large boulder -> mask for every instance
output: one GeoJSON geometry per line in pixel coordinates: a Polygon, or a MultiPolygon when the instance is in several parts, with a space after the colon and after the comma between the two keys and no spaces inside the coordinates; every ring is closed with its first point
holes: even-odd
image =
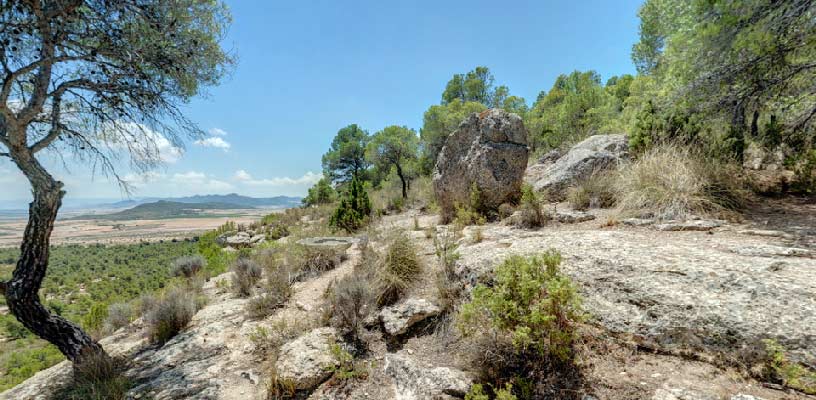
{"type": "Polygon", "coordinates": [[[313,389],[331,376],[331,368],[336,366],[338,362],[331,352],[331,344],[338,340],[337,332],[332,328],[325,327],[316,329],[282,346],[280,350],[280,354],[275,366],[279,378],[292,383],[296,389],[301,390],[313,389]]]}
{"type": "Polygon", "coordinates": [[[450,220],[457,206],[469,204],[471,187],[475,184],[481,192],[481,206],[493,210],[503,203],[513,202],[518,199],[528,159],[528,150],[525,130],[521,117],[498,109],[491,109],[478,114],[474,113],[467,117],[447,139],[445,145],[439,155],[433,177],[433,185],[436,198],[441,208],[443,220],[450,220]]]}
{"type": "Polygon", "coordinates": [[[628,157],[628,142],[626,136],[621,134],[597,135],[588,138],[572,147],[567,153],[553,162],[548,159],[531,166],[527,171],[525,180],[533,186],[537,191],[546,191],[551,200],[563,200],[566,195],[566,189],[591,176],[594,172],[615,167],[621,161],[628,157]]]}

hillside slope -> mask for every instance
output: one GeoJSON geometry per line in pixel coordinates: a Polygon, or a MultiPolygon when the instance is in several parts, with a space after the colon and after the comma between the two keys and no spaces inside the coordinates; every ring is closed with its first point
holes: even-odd
{"type": "MultiPolygon", "coordinates": [[[[606,211],[594,210],[599,219],[576,224],[554,224],[538,230],[522,230],[494,222],[481,228],[467,228],[459,244],[462,257],[457,266],[467,280],[488,272],[508,254],[529,254],[556,247],[565,256],[564,271],[577,282],[594,326],[586,328],[578,357],[584,374],[571,391],[601,399],[758,399],[773,400],[809,398],[795,392],[781,391],[751,379],[721,360],[744,357],[758,339],[775,338],[790,349],[793,356],[807,361],[815,357],[811,326],[816,325],[811,295],[816,291],[813,247],[798,238],[756,230],[751,221],[741,224],[727,224],[710,232],[659,232],[650,227],[602,226],[606,211]],[[476,229],[482,229],[481,240],[475,242],[476,229]]],[[[252,322],[243,310],[247,300],[237,298],[220,282],[230,277],[228,273],[210,281],[203,289],[210,303],[196,315],[190,328],[160,348],[146,344],[143,326],[138,322],[102,342],[111,353],[128,355],[133,363],[127,374],[137,383],[128,398],[183,399],[265,399],[270,363],[259,349],[259,331],[306,330],[321,324],[322,296],[335,280],[351,272],[359,254],[356,246],[349,250],[350,258],[334,270],[296,285],[294,294],[285,307],[266,319],[252,322]]],[[[442,319],[434,327],[414,330],[394,340],[375,327],[368,332],[370,369],[366,379],[326,382],[311,393],[310,399],[427,399],[419,383],[440,378],[427,373],[458,371],[479,373],[478,354],[458,335],[451,321],[442,319]]],[[[439,268],[435,260],[433,241],[421,230],[415,230],[413,213],[384,217],[371,232],[371,246],[381,249],[387,236],[402,229],[416,245],[424,266],[422,276],[405,297],[439,302],[433,280],[439,268]]],[[[71,367],[65,362],[0,395],[0,399],[35,399],[53,390],[56,382],[67,382],[71,367]]],[[[445,231],[447,226],[437,226],[437,215],[417,214],[419,227],[445,231]]]]}

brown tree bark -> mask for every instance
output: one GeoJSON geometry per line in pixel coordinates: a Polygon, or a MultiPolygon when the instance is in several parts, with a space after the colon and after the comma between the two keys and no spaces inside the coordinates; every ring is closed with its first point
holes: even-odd
{"type": "Polygon", "coordinates": [[[67,358],[75,363],[90,355],[105,354],[101,346],[78,326],[62,317],[51,313],[42,305],[38,293],[47,270],[49,257],[50,238],[64,194],[62,183],[55,180],[45,169],[34,156],[33,152],[24,145],[18,146],[12,145],[9,152],[12,159],[31,183],[34,198],[29,207],[29,217],[22,243],[20,256],[10,281],[3,284],[3,293],[10,311],[24,326],[41,338],[56,346],[67,358]]]}

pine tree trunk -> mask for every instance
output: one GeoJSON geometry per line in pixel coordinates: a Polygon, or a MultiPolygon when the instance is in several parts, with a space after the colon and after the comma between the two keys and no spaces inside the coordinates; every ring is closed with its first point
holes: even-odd
{"type": "Polygon", "coordinates": [[[402,197],[403,199],[407,199],[407,182],[401,167],[398,162],[396,164],[398,177],[400,178],[402,186],[402,197]]]}
{"type": "Polygon", "coordinates": [[[38,293],[47,270],[49,254],[50,238],[63,196],[62,183],[55,180],[42,166],[28,148],[10,149],[13,160],[31,183],[34,198],[29,208],[29,217],[21,246],[21,253],[11,280],[2,285],[3,293],[10,311],[23,325],[39,337],[53,344],[70,360],[76,363],[89,355],[104,354],[103,348],[78,326],[60,316],[51,313],[42,305],[38,293]]]}

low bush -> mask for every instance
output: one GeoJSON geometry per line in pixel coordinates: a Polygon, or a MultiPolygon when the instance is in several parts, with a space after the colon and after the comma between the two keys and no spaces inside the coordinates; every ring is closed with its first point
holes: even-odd
{"type": "Polygon", "coordinates": [[[378,269],[378,281],[379,285],[377,302],[380,306],[392,304],[401,298],[412,282],[414,282],[420,273],[422,268],[416,248],[411,242],[409,237],[402,233],[398,233],[392,240],[386,251],[382,268],[378,269]]]}
{"type": "Polygon", "coordinates": [[[551,250],[540,255],[530,257],[512,256],[504,261],[495,271],[495,284],[491,287],[480,285],[473,289],[472,301],[463,306],[460,315],[461,328],[465,335],[482,334],[485,330],[493,332],[492,336],[508,336],[518,353],[530,350],[544,358],[554,358],[563,362],[571,360],[573,356],[573,344],[577,338],[576,324],[583,319],[580,298],[572,281],[560,272],[561,256],[557,251],[551,250]]]}
{"type": "Polygon", "coordinates": [[[741,168],[734,163],[724,162],[683,147],[672,145],[665,145],[650,148],[636,160],[620,169],[617,181],[617,203],[622,213],[640,216],[652,216],[658,219],[683,219],[696,215],[721,215],[744,207],[747,195],[741,175],[741,168]]]}
{"type": "Polygon", "coordinates": [[[163,296],[159,298],[151,310],[145,316],[145,322],[148,328],[149,337],[152,342],[159,344],[164,344],[187,327],[196,313],[203,305],[198,297],[198,293],[179,287],[174,287],[165,292],[163,296]]]}
{"type": "Polygon", "coordinates": [[[781,382],[785,386],[812,395],[816,395],[816,371],[809,370],[805,367],[797,363],[788,360],[785,350],[779,343],[773,340],[765,340],[764,342],[768,358],[768,377],[772,380],[781,382]]]}
{"type": "Polygon", "coordinates": [[[84,356],[80,362],[74,364],[73,378],[69,386],[57,392],[54,398],[58,400],[118,400],[126,398],[126,394],[131,385],[130,381],[123,376],[124,364],[122,360],[112,358],[103,353],[84,356]]]}
{"type": "Polygon", "coordinates": [[[522,187],[522,194],[520,203],[518,208],[517,219],[513,222],[516,226],[527,229],[540,227],[546,224],[550,217],[543,209],[543,204],[542,195],[538,194],[529,184],[522,187]]]}
{"type": "MultiPolygon", "coordinates": [[[[489,400],[490,398],[483,385],[479,384],[474,384],[465,396],[465,400],[489,400]]],[[[513,385],[508,383],[504,388],[494,388],[493,391],[495,400],[517,400],[516,396],[512,394],[513,389],[513,385]]]]}
{"type": "Polygon", "coordinates": [[[337,228],[343,229],[350,233],[358,230],[364,226],[368,222],[372,209],[371,202],[362,181],[355,177],[351,182],[347,191],[341,199],[339,204],[330,220],[330,225],[337,228]]]}
{"type": "Polygon", "coordinates": [[[590,208],[609,208],[615,205],[616,201],[616,191],[615,187],[616,181],[616,176],[610,173],[597,171],[581,182],[576,186],[568,189],[567,196],[567,201],[574,210],[586,210],[590,208]]]}
{"type": "Polygon", "coordinates": [[[264,318],[270,315],[277,309],[283,306],[292,294],[292,286],[300,274],[293,269],[292,264],[288,264],[282,261],[279,253],[271,249],[267,249],[256,255],[257,262],[262,265],[266,272],[266,278],[261,288],[262,292],[261,294],[251,299],[247,304],[247,311],[250,317],[256,319],[264,318]]]}
{"type": "Polygon", "coordinates": [[[455,267],[457,262],[461,256],[458,252],[458,245],[454,234],[450,232],[444,232],[433,236],[436,257],[440,267],[436,279],[439,300],[443,309],[448,310],[455,304],[461,292],[461,284],[456,277],[455,267]]]}
{"type": "Polygon", "coordinates": [[[173,263],[171,271],[172,275],[178,277],[190,278],[197,275],[202,270],[206,267],[206,260],[201,256],[195,255],[197,256],[187,256],[176,259],[173,263]]]}
{"type": "Polygon", "coordinates": [[[499,206],[498,212],[499,218],[503,220],[508,218],[512,216],[516,209],[512,204],[506,203],[504,203],[499,206]]]}
{"type": "Polygon", "coordinates": [[[232,290],[240,297],[247,297],[252,294],[252,290],[261,278],[262,274],[262,268],[254,261],[248,258],[240,258],[233,264],[232,271],[232,290]]]}
{"type": "Polygon", "coordinates": [[[333,284],[328,294],[328,307],[330,318],[330,324],[347,337],[353,344],[358,345],[362,343],[361,335],[364,320],[376,309],[376,297],[370,283],[363,274],[350,274],[333,284]]]}
{"type": "Polygon", "coordinates": [[[113,332],[131,323],[133,316],[133,306],[129,303],[114,303],[109,306],[107,316],[103,325],[106,331],[113,332]]]}

